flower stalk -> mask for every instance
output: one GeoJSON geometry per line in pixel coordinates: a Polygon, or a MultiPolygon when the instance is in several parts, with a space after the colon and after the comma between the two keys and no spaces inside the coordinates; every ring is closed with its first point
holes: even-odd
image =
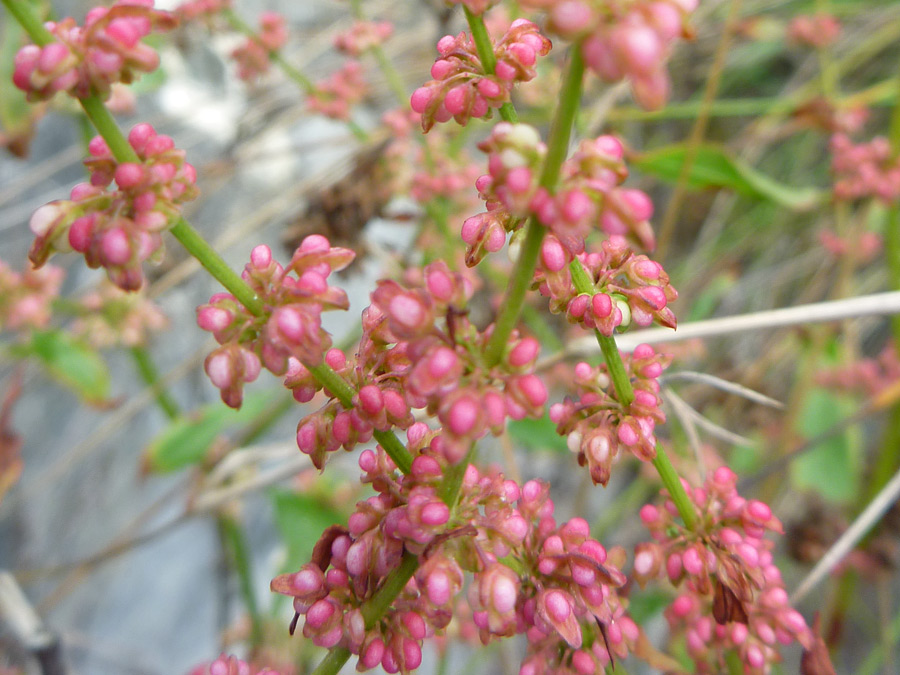
{"type": "MultiPolygon", "coordinates": [[[[655,458],[651,461],[664,486],[675,504],[679,514],[687,528],[693,530],[697,523],[696,512],[664,448],[657,444],[655,458]]],[[[602,335],[599,331],[595,331],[614,388],[623,406],[627,407],[634,401],[635,395],[614,337],[602,335]]],[[[592,295],[595,291],[592,281],[579,260],[575,259],[570,264],[570,270],[577,293],[592,295]]]]}
{"type": "MultiPolygon", "coordinates": [[[[526,234],[518,257],[515,263],[494,329],[485,351],[485,360],[490,367],[499,362],[508,339],[517,322],[527,290],[531,283],[540,250],[545,227],[533,216],[526,226],[526,234]]],[[[573,125],[580,100],[584,70],[584,64],[579,47],[575,44],[570,51],[569,61],[560,94],[560,103],[551,127],[547,153],[540,178],[540,185],[551,192],[556,184],[567,153],[573,125]]]]}

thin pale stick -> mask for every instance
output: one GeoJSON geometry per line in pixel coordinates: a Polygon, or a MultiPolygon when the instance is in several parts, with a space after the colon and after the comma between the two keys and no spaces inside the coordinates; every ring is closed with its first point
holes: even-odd
{"type": "Polygon", "coordinates": [[[679,372],[668,373],[660,378],[660,383],[665,384],[674,380],[686,380],[706,384],[722,391],[740,396],[750,401],[778,409],[782,409],[784,404],[759,392],[722,378],[706,373],[694,371],[677,371],[679,372]]]}

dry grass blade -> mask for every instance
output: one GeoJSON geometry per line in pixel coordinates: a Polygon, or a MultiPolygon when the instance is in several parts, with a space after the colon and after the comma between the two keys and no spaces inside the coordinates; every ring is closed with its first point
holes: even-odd
{"type": "Polygon", "coordinates": [[[694,371],[679,371],[665,375],[660,378],[661,385],[676,380],[683,380],[707,384],[722,391],[740,396],[752,402],[778,409],[785,408],[783,403],[754,390],[710,374],[694,371]]]}
{"type": "MultiPolygon", "coordinates": [[[[641,330],[617,336],[617,343],[621,351],[630,352],[639,344],[660,344],[701,338],[722,336],[754,330],[769,330],[776,327],[795,326],[871,316],[882,316],[900,313],[900,290],[822,302],[680,324],[676,330],[658,329],[641,330]]],[[[574,340],[562,356],[567,357],[599,353],[599,348],[594,337],[574,340]]]]}
{"type": "Polygon", "coordinates": [[[697,414],[688,404],[670,389],[665,389],[662,393],[664,400],[669,403],[675,415],[681,424],[684,430],[698,466],[701,477],[705,477],[707,469],[703,458],[700,439],[696,427],[696,422],[693,413],[697,414]]]}
{"type": "Polygon", "coordinates": [[[671,401],[678,401],[677,405],[682,406],[685,413],[696,425],[702,428],[713,436],[732,444],[739,445],[752,445],[752,440],[735,433],[711,421],[693,408],[670,389],[666,389],[664,396],[671,401]]]}

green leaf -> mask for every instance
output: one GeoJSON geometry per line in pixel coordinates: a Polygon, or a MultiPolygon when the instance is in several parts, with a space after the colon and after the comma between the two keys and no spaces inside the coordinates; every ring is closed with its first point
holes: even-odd
{"type": "Polygon", "coordinates": [[[262,392],[245,396],[242,406],[239,410],[234,410],[221,403],[209,404],[190,414],[173,420],[166,429],[154,438],[144,452],[146,468],[151,471],[161,473],[172,472],[200,462],[206,457],[216,439],[231,428],[248,424],[276,403],[277,394],[272,392],[262,392]]]}
{"type": "MultiPolygon", "coordinates": [[[[823,200],[825,194],[817,188],[798,188],[784,185],[730,155],[724,148],[711,144],[705,144],[698,147],[693,165],[687,181],[688,187],[696,189],[719,188],[729,189],[745,195],[773,202],[788,209],[800,211],[812,209],[823,200]]],[[[631,157],[630,163],[644,172],[673,183],[677,182],[687,154],[687,145],[675,144],[631,157]]]]}
{"type": "Polygon", "coordinates": [[[520,445],[528,449],[537,451],[550,450],[562,452],[567,452],[566,439],[557,433],[555,424],[546,415],[539,419],[526,418],[509,422],[508,429],[511,437],[520,445]]]}
{"type": "Polygon", "coordinates": [[[60,330],[34,331],[29,343],[12,347],[10,352],[16,357],[35,357],[50,377],[73,392],[89,404],[100,405],[108,402],[110,387],[110,376],[105,362],[95,350],[87,344],[60,330]]]}
{"type": "Polygon", "coordinates": [[[336,523],[346,522],[346,515],[340,512],[314,495],[274,489],[271,493],[275,515],[275,523],[287,548],[287,558],[284,569],[293,572],[309,561],[314,546],[325,529],[336,523]]]}
{"type": "Polygon", "coordinates": [[[628,612],[631,618],[635,620],[640,626],[661,614],[666,607],[672,602],[672,594],[661,590],[648,589],[639,591],[636,589],[629,597],[628,612]]]}
{"type": "MultiPolygon", "coordinates": [[[[824,441],[794,461],[791,468],[791,478],[795,489],[817,491],[823,498],[836,502],[848,503],[856,499],[860,482],[857,446],[854,429],[847,429],[842,433],[824,441]]],[[[809,395],[797,423],[797,432],[807,438],[814,437],[828,430],[838,421],[846,417],[852,404],[849,400],[843,400],[833,393],[823,389],[814,389],[809,395]]]]}

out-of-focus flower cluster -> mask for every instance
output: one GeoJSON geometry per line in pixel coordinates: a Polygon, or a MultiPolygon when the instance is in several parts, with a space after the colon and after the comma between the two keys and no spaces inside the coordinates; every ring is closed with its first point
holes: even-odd
{"type": "Polygon", "coordinates": [[[535,64],[538,56],[545,56],[551,49],[551,42],[541,35],[536,25],[525,19],[516,19],[494,47],[496,65],[493,73],[489,73],[479,58],[474,42],[468,34],[461,33],[455,37],[448,35],[440,39],[437,46],[440,56],[431,68],[432,80],[415,91],[411,98],[411,108],[422,115],[422,126],[426,132],[437,122],[445,122],[453,119],[464,126],[471,117],[482,118],[488,116],[492,108],[497,108],[510,100],[512,89],[516,82],[528,82],[536,76],[535,64]]]}
{"type": "Polygon", "coordinates": [[[189,675],[281,675],[278,671],[268,668],[263,668],[258,670],[253,668],[246,662],[234,656],[222,654],[220,657],[210,663],[194,668],[189,675]]]}
{"type": "Polygon", "coordinates": [[[637,545],[633,572],[641,584],[664,575],[683,590],[665,613],[673,630],[685,632],[687,647],[698,673],[716,673],[726,671],[725,654],[735,650],[744,662],[745,672],[754,675],[767,673],[771,664],[780,660],[777,644],[786,645],[798,640],[808,650],[812,644],[812,634],[801,614],[790,606],[779,569],[773,562],[771,541],[764,538],[766,530],[782,534],[783,528],[768,506],[761,501],[743,499],[736,491],[737,476],[726,467],[720,467],[709,476],[702,488],[685,487],[698,516],[698,525],[691,531],[677,521],[678,510],[669,498],[661,509],[651,504],[641,508],[641,519],[653,536],[653,541],[637,545]]]}
{"type": "Polygon", "coordinates": [[[384,43],[393,34],[393,25],[386,21],[356,21],[350,29],[337,35],[334,41],[335,48],[349,56],[358,57],[366,51],[384,43]]]}
{"type": "MultiPolygon", "coordinates": [[[[428,265],[409,288],[392,281],[380,280],[369,307],[363,312],[363,334],[354,362],[335,349],[326,356],[329,365],[348,380],[358,393],[350,411],[334,399],[322,409],[299,422],[297,444],[321,468],[327,453],[342,447],[348,450],[371,437],[373,429],[407,428],[412,422],[411,409],[422,409],[442,422],[444,432],[437,443],[442,456],[452,465],[461,461],[474,441],[490,432],[501,433],[507,419],[540,416],[547,398],[546,387],[533,370],[540,344],[534,339],[513,334],[499,364],[488,367],[482,358],[491,329],[481,332],[469,321],[465,307],[473,288],[461,274],[451,272],[443,261],[428,265]]],[[[300,362],[290,370],[287,383],[299,400],[309,400],[320,386],[300,362]]]]}
{"type": "Polygon", "coordinates": [[[242,80],[250,82],[265,74],[268,70],[270,65],[270,54],[282,48],[286,42],[288,35],[286,21],[283,15],[270,11],[262,13],[259,18],[260,26],[259,31],[254,35],[248,37],[244,43],[232,51],[231,55],[238,67],[238,75],[242,80]]]}
{"type": "Polygon", "coordinates": [[[30,101],[47,100],[61,90],[81,99],[96,94],[105,100],[109,96],[111,85],[117,82],[132,83],[140,72],[149,73],[157,68],[160,58],[154,50],[140,41],[152,32],[169,30],[176,25],[175,15],[153,8],[153,0],[120,0],[109,7],[96,7],[86,15],[84,26],[78,26],[73,18],[67,18],[57,22],[49,22],[45,25],[57,40],[44,46],[30,45],[22,48],[15,57],[13,80],[16,86],[26,92],[30,101]]]}
{"type": "Polygon", "coordinates": [[[223,10],[232,8],[232,0],[189,0],[180,4],[175,10],[175,14],[183,21],[199,20],[208,21],[220,14],[223,10]]]}
{"type": "Polygon", "coordinates": [[[687,16],[698,6],[698,0],[523,0],[522,6],[545,10],[548,15],[548,29],[566,39],[579,42],[586,65],[604,80],[610,82],[628,79],[635,99],[642,107],[656,109],[664,106],[669,94],[670,83],[665,67],[673,44],[677,38],[691,36],[686,27],[687,16]]]}
{"type": "Polygon", "coordinates": [[[900,359],[898,355],[896,345],[890,341],[875,358],[864,358],[852,363],[818,373],[816,380],[823,385],[833,387],[840,390],[861,393],[872,397],[877,396],[900,382],[900,359]]]}
{"type": "Polygon", "coordinates": [[[50,320],[52,312],[52,302],[58,296],[65,274],[61,268],[51,265],[38,269],[27,263],[22,272],[15,271],[0,259],[0,330],[9,330],[14,331],[29,328],[38,329],[46,327],[50,320]]]}
{"type": "MultiPolygon", "coordinates": [[[[141,293],[127,293],[106,281],[96,289],[85,294],[76,301],[66,301],[65,312],[76,317],[70,328],[71,333],[96,348],[119,346],[133,347],[145,345],[151,334],[168,328],[168,320],[161,310],[141,293]]],[[[51,265],[35,268],[28,264],[22,272],[17,272],[0,259],[0,330],[16,331],[48,328],[54,311],[53,304],[58,298],[65,275],[64,269],[51,265]]]]}
{"type": "Polygon", "coordinates": [[[440,496],[445,459],[431,450],[439,435],[418,422],[408,430],[409,446],[416,456],[409,476],[398,476],[389,458],[380,450],[366,450],[359,458],[365,482],[370,482],[379,494],[359,503],[346,528],[334,527],[325,532],[315,549],[312,562],[296,573],[275,578],[272,589],[294,598],[294,612],[305,617],[302,634],[321,647],[343,646],[358,656],[357,668],[362,671],[381,665],[388,673],[407,672],[420,666],[422,641],[449,625],[468,571],[474,577],[466,592],[481,642],[524,633],[533,647],[528,660],[550,653],[555,661],[565,660],[588,643],[585,632],[594,637],[602,627],[610,637],[611,648],[624,654],[629,637],[636,637],[636,627],[625,615],[615,590],[626,581],[601,544],[589,536],[587,523],[577,517],[558,527],[546,484],[532,480],[521,487],[497,473],[482,474],[471,464],[465,471],[458,500],[451,511],[440,496]],[[421,558],[414,575],[375,625],[367,628],[361,607],[410,554],[421,558]]]}
{"type": "Polygon", "coordinates": [[[240,407],[244,382],[254,382],[263,366],[276,375],[287,374],[291,358],[312,366],[320,365],[331,343],[330,336],[321,327],[321,311],[335,309],[348,309],[349,302],[344,291],[327,283],[331,272],[345,268],[354,258],[354,251],[332,246],[324,236],[312,235],[304,239],[285,268],[273,259],[271,251],[265,244],[255,247],[242,275],[263,305],[263,311],[258,315],[254,314],[229,293],[219,293],[197,309],[197,322],[202,329],[212,332],[220,346],[206,358],[205,369],[213,384],[220,389],[222,400],[231,407],[240,407]]]}
{"type": "Polygon", "coordinates": [[[832,15],[824,13],[809,15],[800,15],[791,20],[787,30],[787,35],[790,40],[810,47],[823,48],[832,45],[840,36],[841,28],[839,21],[832,15]]]}
{"type": "Polygon", "coordinates": [[[137,156],[138,162],[117,162],[103,138],[95,137],[89,144],[90,159],[84,162],[91,174],[91,183],[75,185],[70,200],[52,202],[38,209],[29,221],[36,238],[28,257],[39,267],[55,252],[74,250],[84,254],[87,263],[91,268],[104,267],[110,280],[124,290],[137,290],[143,283],[142,262],[161,255],[162,233],[171,227],[180,214],[180,204],[197,197],[196,174],[193,166],[186,162],[184,151],[176,149],[170,136],[159,134],[148,124],[139,124],[131,130],[127,140],[137,156]],[[110,189],[114,180],[118,188],[110,189]]]}
{"type": "Polygon", "coordinates": [[[448,0],[449,4],[459,5],[463,5],[467,8],[474,14],[479,16],[483,14],[491,7],[497,4],[498,0],[448,0]]]}
{"type": "Polygon", "coordinates": [[[855,263],[860,265],[869,262],[877,256],[883,249],[883,239],[877,232],[868,231],[850,236],[841,236],[831,229],[822,229],[818,234],[819,243],[835,258],[846,256],[851,256],[855,263]]]}
{"type": "Polygon", "coordinates": [[[114,346],[134,347],[147,345],[151,334],[168,329],[169,320],[159,307],[151,301],[141,292],[127,293],[110,283],[103,283],[96,289],[82,296],[78,302],[78,317],[71,327],[72,333],[80,337],[93,346],[99,348],[106,348],[114,346]]]}
{"type": "Polygon", "coordinates": [[[888,204],[900,198],[900,157],[894,157],[888,138],[877,137],[867,143],[855,144],[844,134],[837,134],[832,137],[830,144],[832,155],[832,171],[834,175],[834,197],[839,200],[851,200],[874,197],[888,204]]]}
{"type": "Polygon", "coordinates": [[[606,485],[610,477],[612,465],[617,461],[619,450],[622,446],[643,461],[649,461],[656,457],[655,425],[666,420],[661,408],[658,379],[669,359],[655,352],[649,345],[638,345],[631,356],[625,359],[625,367],[634,389],[634,400],[626,406],[612,384],[605,366],[593,367],[583,362],[576,365],[574,375],[577,398],[566,398],[564,402],[551,405],[550,418],[557,426],[558,433],[566,436],[569,449],[578,455],[579,464],[588,467],[593,483],[606,485]]]}
{"type": "Polygon", "coordinates": [[[362,64],[355,60],[348,60],[336,71],[328,77],[316,83],[307,100],[307,104],[310,110],[337,120],[349,120],[352,107],[364,99],[370,89],[364,75],[362,64]]]}

